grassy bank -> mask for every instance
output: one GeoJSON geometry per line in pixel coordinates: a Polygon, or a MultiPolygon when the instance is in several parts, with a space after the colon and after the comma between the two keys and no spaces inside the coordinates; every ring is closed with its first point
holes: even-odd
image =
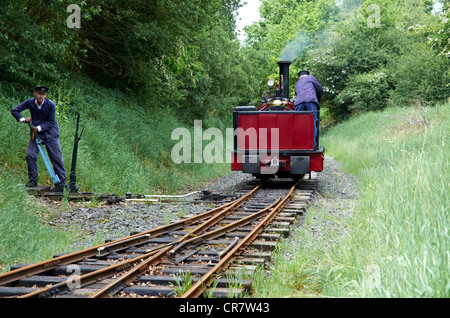
{"type": "Polygon", "coordinates": [[[313,245],[306,243],[315,241],[309,226],[322,218],[329,220],[335,217],[322,207],[313,206],[308,212],[305,223],[295,235],[298,244],[290,243],[296,249],[296,257],[290,260],[283,256],[283,249],[275,258],[275,267],[271,278],[258,286],[258,293],[263,296],[278,297],[290,296],[337,297],[449,297],[449,237],[448,233],[449,217],[449,159],[450,103],[438,107],[426,108],[419,107],[387,109],[383,112],[375,112],[360,115],[330,130],[321,140],[328,154],[343,163],[343,168],[357,177],[360,197],[355,203],[353,215],[341,225],[347,234],[339,236],[329,232],[325,240],[313,245]]]}
{"type": "Polygon", "coordinates": [[[70,243],[70,236],[64,232],[56,231],[49,226],[42,223],[41,214],[48,212],[42,209],[28,197],[23,188],[23,184],[18,184],[16,173],[0,171],[0,263],[0,272],[4,271],[6,267],[18,262],[33,262],[45,259],[50,257],[58,251],[61,251],[66,245],[70,243]]]}
{"type": "MultiPolygon", "coordinates": [[[[52,84],[48,98],[54,101],[57,107],[57,120],[60,126],[60,139],[67,176],[70,171],[77,112],[81,113],[80,130],[84,128],[78,151],[77,172],[77,184],[81,191],[122,195],[129,191],[135,194],[175,193],[187,191],[189,187],[193,187],[229,172],[229,164],[174,163],[171,157],[172,147],[180,141],[171,139],[172,131],[176,128],[183,127],[190,131],[193,138],[193,124],[182,122],[176,110],[165,104],[164,100],[158,101],[158,105],[143,101],[118,91],[105,89],[88,80],[74,76],[72,83],[62,82],[52,84]]],[[[54,253],[61,252],[70,240],[70,231],[60,232],[43,223],[39,215],[49,213],[26,194],[24,185],[28,180],[25,158],[29,137],[28,126],[18,123],[9,112],[12,108],[31,96],[31,92],[10,84],[0,83],[0,271],[5,271],[12,263],[37,261],[51,257],[54,253]],[[39,242],[46,242],[45,246],[39,242]]],[[[37,183],[53,185],[42,159],[39,155],[38,166],[40,175],[37,183]]],[[[219,120],[214,120],[215,127],[224,128],[225,124],[219,120]]],[[[211,119],[204,119],[203,130],[211,125],[211,119]]],[[[22,114],[29,117],[28,110],[22,114]]],[[[210,142],[204,140],[203,147],[210,142]]]]}

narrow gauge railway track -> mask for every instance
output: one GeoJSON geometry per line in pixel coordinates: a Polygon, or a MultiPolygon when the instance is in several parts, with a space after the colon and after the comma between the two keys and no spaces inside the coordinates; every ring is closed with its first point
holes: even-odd
{"type": "Polygon", "coordinates": [[[315,180],[303,180],[298,184],[289,183],[289,186],[265,187],[258,185],[251,189],[243,192],[238,199],[189,218],[183,220],[77,252],[58,256],[46,261],[31,265],[19,266],[6,273],[0,275],[0,297],[30,298],[35,297],[88,297],[92,298],[109,297],[149,296],[166,297],[199,297],[207,293],[215,297],[226,297],[239,294],[249,288],[250,281],[242,277],[254,270],[257,265],[268,261],[279,237],[288,234],[290,224],[301,214],[310,198],[315,180]],[[294,190],[296,199],[292,200],[294,190]]]}

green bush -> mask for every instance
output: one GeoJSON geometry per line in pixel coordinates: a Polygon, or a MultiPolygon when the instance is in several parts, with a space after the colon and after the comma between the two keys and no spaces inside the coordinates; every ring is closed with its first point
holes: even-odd
{"type": "Polygon", "coordinates": [[[405,52],[391,61],[387,66],[395,86],[394,90],[390,91],[390,96],[389,100],[390,104],[402,106],[417,102],[427,105],[434,105],[443,100],[450,95],[450,71],[448,58],[436,55],[433,49],[423,44],[415,44],[417,45],[405,47],[405,52]]]}
{"type": "Polygon", "coordinates": [[[430,13],[430,7],[422,1],[417,0],[394,2],[382,0],[367,0],[348,14],[344,14],[336,21],[330,21],[326,32],[316,34],[311,48],[304,57],[306,65],[320,81],[325,91],[321,106],[328,108],[335,121],[341,121],[353,113],[382,109],[389,105],[408,105],[417,101],[426,105],[434,105],[450,96],[450,64],[443,41],[446,37],[446,26],[438,19],[430,13]],[[368,26],[373,13],[368,7],[376,5],[380,10],[380,27],[368,26]],[[415,24],[431,26],[424,31],[415,31],[415,24]],[[433,39],[440,39],[438,46],[433,39]]]}
{"type": "Polygon", "coordinates": [[[349,79],[345,87],[336,97],[336,104],[347,105],[348,109],[353,112],[367,111],[380,110],[386,107],[389,96],[389,91],[391,87],[389,80],[389,76],[383,71],[376,71],[368,73],[358,74],[349,79]]]}

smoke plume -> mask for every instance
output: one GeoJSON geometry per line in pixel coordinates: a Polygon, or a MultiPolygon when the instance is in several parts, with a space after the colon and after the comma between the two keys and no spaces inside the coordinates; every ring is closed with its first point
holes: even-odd
{"type": "Polygon", "coordinates": [[[301,56],[304,50],[311,42],[309,38],[304,32],[300,31],[292,38],[292,39],[288,41],[282,53],[281,52],[280,60],[294,61],[296,59],[301,56]]]}

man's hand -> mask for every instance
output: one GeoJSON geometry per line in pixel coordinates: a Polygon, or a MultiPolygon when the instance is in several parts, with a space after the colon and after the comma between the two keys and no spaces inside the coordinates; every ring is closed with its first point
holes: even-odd
{"type": "Polygon", "coordinates": [[[32,121],[31,117],[27,117],[26,119],[25,117],[24,123],[31,123],[32,121]]]}
{"type": "Polygon", "coordinates": [[[38,130],[38,128],[36,127],[34,127],[30,129],[30,131],[31,139],[34,140],[35,138],[35,134],[38,130]]]}

